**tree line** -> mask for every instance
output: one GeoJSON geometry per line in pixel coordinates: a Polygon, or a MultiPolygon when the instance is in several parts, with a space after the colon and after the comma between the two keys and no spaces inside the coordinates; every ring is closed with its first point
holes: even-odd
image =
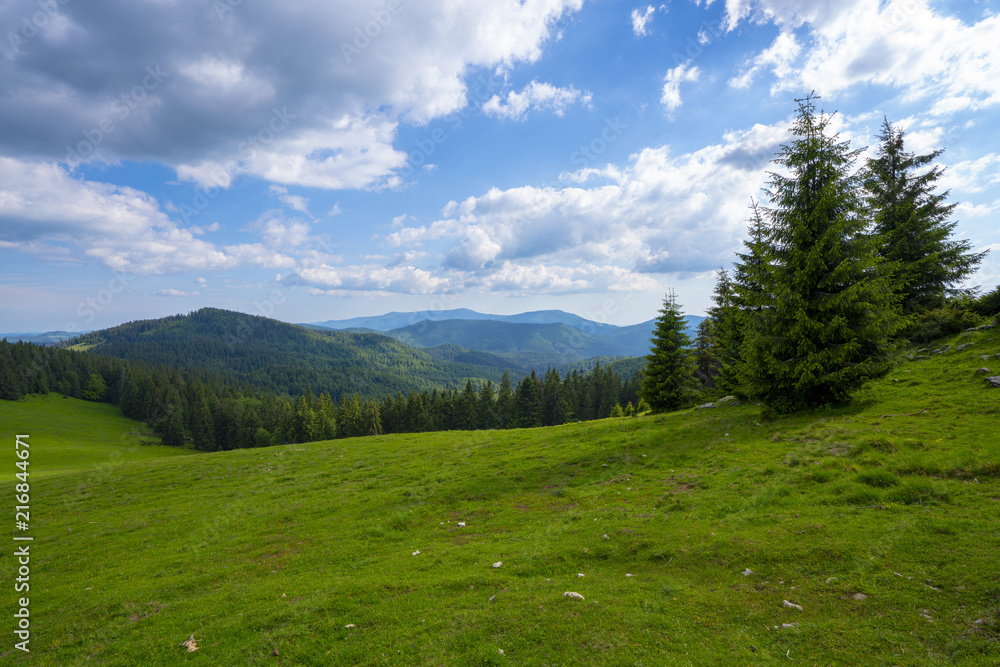
{"type": "Polygon", "coordinates": [[[898,349],[909,340],[920,342],[977,325],[1000,310],[1000,287],[983,296],[956,287],[975,271],[987,253],[973,251],[970,241],[953,239],[956,223],[949,218],[957,205],[946,202],[949,193],[935,189],[944,171],[936,163],[940,150],[921,156],[905,150],[904,131],[884,120],[876,153],[859,170],[854,168],[862,152],[830,132],[831,116],[816,110],[816,96],[810,95],[798,101],[798,115],[790,131],[794,138],[777,155],[766,189],[767,206],[752,200],[748,236],[730,271],[720,269],[709,316],[699,325],[694,343],[683,333],[682,313],[675,294],[667,295],[658,319],[641,394],[656,411],[688,406],[701,392],[718,390],[763,403],[765,413],[784,413],[845,401],[868,380],[884,376],[893,367],[898,349]]]}
{"type": "Polygon", "coordinates": [[[506,371],[498,385],[489,380],[476,387],[469,379],[463,387],[403,392],[379,399],[343,394],[336,401],[327,391],[317,395],[310,389],[297,396],[273,393],[207,370],[174,368],[78,351],[0,340],[0,400],[18,400],[30,394],[57,392],[67,396],[117,405],[124,416],[149,424],[168,446],[190,446],[203,452],[303,442],[344,437],[429,431],[495,429],[543,426],[634,414],[640,402],[641,375],[637,372],[625,379],[598,364],[591,372],[571,371],[562,376],[551,368],[542,377],[533,372],[514,385],[506,371]]]}

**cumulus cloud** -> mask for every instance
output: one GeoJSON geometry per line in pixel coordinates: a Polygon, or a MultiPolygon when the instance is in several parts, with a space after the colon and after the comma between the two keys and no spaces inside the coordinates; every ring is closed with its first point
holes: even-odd
{"type": "Polygon", "coordinates": [[[340,294],[346,292],[359,292],[418,294],[429,294],[449,291],[461,284],[446,276],[410,266],[354,265],[337,267],[324,264],[314,267],[301,269],[282,278],[282,281],[292,284],[308,284],[325,294],[340,294]]]}
{"type": "Polygon", "coordinates": [[[648,35],[648,26],[656,9],[652,5],[648,5],[643,9],[633,9],[631,13],[631,21],[634,34],[638,37],[642,37],[648,35]]]}
{"type": "Polygon", "coordinates": [[[813,90],[829,96],[856,85],[870,84],[886,86],[903,92],[904,101],[932,99],[931,114],[947,117],[967,109],[976,110],[1000,104],[1000,15],[988,13],[974,24],[937,12],[927,0],[853,0],[835,3],[803,3],[792,0],[726,0],[728,24],[731,29],[745,19],[759,23],[772,22],[782,30],[772,44],[756,56],[748,60],[742,72],[729,81],[734,87],[746,87],[761,71],[769,71],[777,78],[771,92],[813,90]]]}
{"type": "Polygon", "coordinates": [[[664,78],[664,83],[661,98],[661,102],[668,112],[673,112],[681,106],[682,102],[680,92],[680,87],[683,82],[695,82],[699,79],[700,73],[700,69],[696,66],[692,66],[689,60],[668,71],[664,78]]]}
{"type": "Polygon", "coordinates": [[[578,91],[575,87],[560,88],[548,83],[532,81],[519,92],[515,91],[509,92],[504,99],[495,94],[481,106],[484,112],[498,117],[519,120],[525,117],[529,109],[551,110],[556,116],[562,117],[567,107],[577,103],[590,107],[592,97],[591,93],[578,91]]]}
{"type": "Polygon", "coordinates": [[[0,239],[21,250],[43,242],[54,242],[81,247],[86,256],[99,260],[111,268],[135,273],[156,274],[203,268],[232,268],[237,266],[286,267],[295,264],[291,258],[260,244],[240,244],[221,247],[195,237],[204,229],[192,230],[181,228],[162,211],[155,199],[147,194],[128,187],[75,179],[65,169],[51,164],[0,157],[0,239]]]}
{"type": "MultiPolygon", "coordinates": [[[[491,0],[404,2],[392,14],[383,0],[343,3],[302,0],[280,3],[242,3],[237,7],[194,0],[136,4],[117,0],[61,4],[44,33],[0,57],[0,76],[7,94],[0,108],[0,155],[49,161],[155,161],[175,167],[179,178],[207,187],[228,187],[232,178],[247,174],[281,184],[333,189],[394,186],[398,181],[393,172],[405,164],[405,154],[392,147],[399,122],[422,124],[464,108],[468,100],[465,78],[470,69],[536,61],[563,17],[582,8],[582,0],[491,0]]],[[[30,16],[39,10],[35,0],[10,0],[2,4],[5,17],[30,16]]]]}
{"type": "Polygon", "coordinates": [[[482,195],[448,203],[441,212],[446,216],[428,225],[399,228],[386,238],[391,246],[409,249],[421,247],[440,254],[442,270],[468,286],[512,292],[630,290],[654,288],[654,274],[692,275],[707,272],[730,260],[744,233],[750,197],[758,194],[770,161],[779,145],[788,138],[786,123],[755,126],[746,132],[728,132],[719,143],[691,153],[674,156],[668,146],[650,147],[631,156],[628,164],[599,170],[605,181],[584,187],[593,175],[593,167],[565,176],[566,187],[525,187],[490,190],[482,195]]]}

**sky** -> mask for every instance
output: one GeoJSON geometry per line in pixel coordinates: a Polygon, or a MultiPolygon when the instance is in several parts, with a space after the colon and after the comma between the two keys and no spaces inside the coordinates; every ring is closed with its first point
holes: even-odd
{"type": "Polygon", "coordinates": [[[600,0],[283,0],[0,0],[0,332],[85,331],[212,306],[302,323],[403,311],[463,308],[502,314],[557,308],[610,324],[629,325],[654,318],[669,289],[687,314],[705,314],[719,268],[729,268],[746,235],[749,203],[763,198],[771,160],[789,135],[798,99],[814,90],[834,129],[855,148],[874,148],[883,118],[905,129],[906,149],[922,154],[938,149],[958,236],[991,253],[967,285],[996,286],[1000,275],[1000,0],[675,0],[654,4],[600,0]]]}

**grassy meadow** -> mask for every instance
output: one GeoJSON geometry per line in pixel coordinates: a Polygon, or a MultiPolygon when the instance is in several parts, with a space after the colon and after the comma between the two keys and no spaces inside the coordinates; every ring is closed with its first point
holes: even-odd
{"type": "MultiPolygon", "coordinates": [[[[8,480],[14,474],[13,432],[32,435],[31,655],[0,645],[0,663],[16,665],[785,665],[1000,665],[1000,389],[989,389],[976,368],[999,370],[1000,334],[985,331],[952,338],[947,353],[905,362],[849,405],[762,422],[758,406],[746,404],[527,430],[396,435],[194,455],[120,439],[138,428],[105,406],[55,397],[0,405],[0,430],[8,441],[8,480]],[[193,634],[197,651],[181,646],[193,634]]],[[[9,545],[4,550],[0,578],[11,583],[17,568],[9,545]]],[[[13,483],[5,497],[13,524],[13,483]]]]}

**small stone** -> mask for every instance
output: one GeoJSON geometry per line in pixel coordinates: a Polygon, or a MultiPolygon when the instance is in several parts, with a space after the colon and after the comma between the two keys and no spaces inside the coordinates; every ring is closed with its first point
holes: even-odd
{"type": "Polygon", "coordinates": [[[493,570],[494,569],[499,569],[504,564],[501,562],[497,562],[492,565],[493,570]]]}
{"type": "Polygon", "coordinates": [[[983,367],[976,370],[977,375],[978,374],[987,375],[992,371],[988,368],[983,367]]]}
{"type": "Polygon", "coordinates": [[[278,649],[274,649],[272,652],[273,657],[274,656],[278,656],[279,654],[279,653],[278,649]]]}
{"type": "Polygon", "coordinates": [[[797,623],[790,623],[792,624],[787,623],[783,623],[781,626],[782,629],[786,629],[795,628],[797,625],[797,623]]]}
{"type": "Polygon", "coordinates": [[[494,595],[489,598],[488,602],[493,602],[496,598],[496,596],[494,595]]]}
{"type": "Polygon", "coordinates": [[[1000,376],[995,376],[986,378],[987,382],[989,382],[991,386],[996,387],[1000,387],[1000,376]]]}
{"type": "Polygon", "coordinates": [[[746,577],[750,576],[755,573],[747,567],[742,573],[743,576],[746,577]]]}
{"type": "Polygon", "coordinates": [[[601,537],[604,539],[609,539],[609,536],[606,534],[605,534],[601,537]]]}
{"type": "Polygon", "coordinates": [[[580,594],[576,592],[564,592],[563,596],[572,599],[576,599],[582,601],[586,599],[580,594]]]}
{"type": "Polygon", "coordinates": [[[578,573],[577,576],[578,578],[582,578],[586,576],[582,573],[578,573]]]}
{"type": "Polygon", "coordinates": [[[466,523],[464,522],[458,522],[457,525],[458,527],[462,527],[462,528],[466,527],[466,523]]]}
{"type": "Polygon", "coordinates": [[[631,573],[626,573],[625,575],[627,578],[634,577],[635,575],[631,573]]]}
{"type": "Polygon", "coordinates": [[[803,608],[799,605],[791,602],[787,600],[783,600],[782,604],[784,608],[792,609],[796,609],[803,612],[803,608]]]}
{"type": "Polygon", "coordinates": [[[284,592],[281,597],[284,598],[288,597],[287,596],[284,592]]]}
{"type": "Polygon", "coordinates": [[[356,627],[355,624],[351,623],[352,624],[346,624],[344,627],[348,629],[351,629],[356,627]]]}
{"type": "Polygon", "coordinates": [[[418,550],[414,550],[416,551],[412,552],[412,556],[415,556],[420,554],[420,551],[418,550]]]}
{"type": "Polygon", "coordinates": [[[500,655],[504,655],[504,650],[502,649],[498,649],[498,654],[500,655]]]}
{"type": "Polygon", "coordinates": [[[696,406],[699,409],[715,408],[716,406],[714,403],[710,402],[696,406]]]}
{"type": "Polygon", "coordinates": [[[975,344],[973,343],[967,343],[960,345],[956,346],[956,351],[966,349],[973,346],[975,344]]]}
{"type": "Polygon", "coordinates": [[[859,601],[863,601],[869,598],[868,597],[868,596],[864,594],[859,592],[852,596],[854,600],[859,601]]]}

